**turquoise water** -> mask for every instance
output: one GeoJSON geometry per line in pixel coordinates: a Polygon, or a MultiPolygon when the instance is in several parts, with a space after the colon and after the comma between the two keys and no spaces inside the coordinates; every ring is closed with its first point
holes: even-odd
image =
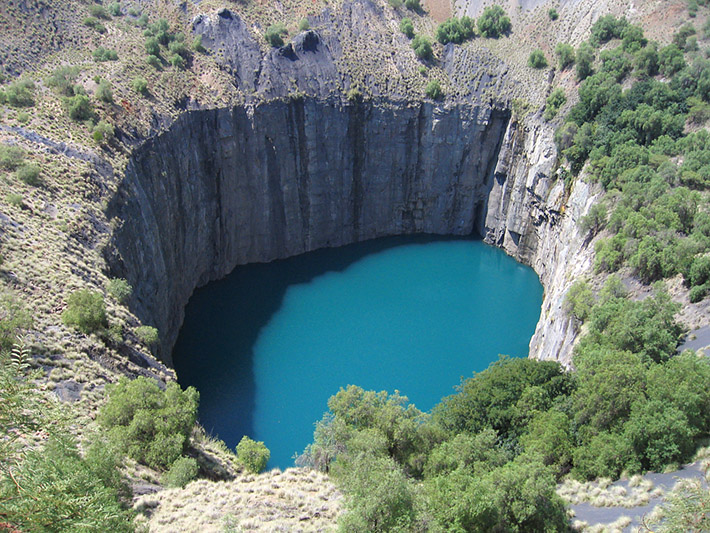
{"type": "Polygon", "coordinates": [[[461,379],[486,368],[500,353],[524,357],[540,311],[542,288],[535,272],[480,241],[423,237],[397,237],[315,252],[282,261],[239,267],[226,278],[194,292],[172,357],[182,386],[194,385],[201,393],[200,420],[206,429],[234,447],[244,434],[265,442],[271,451],[270,467],[291,467],[294,453],[300,453],[312,439],[313,425],[327,409],[327,399],[349,383],[376,390],[400,391],[422,410],[430,410],[442,397],[451,394],[461,379]]]}

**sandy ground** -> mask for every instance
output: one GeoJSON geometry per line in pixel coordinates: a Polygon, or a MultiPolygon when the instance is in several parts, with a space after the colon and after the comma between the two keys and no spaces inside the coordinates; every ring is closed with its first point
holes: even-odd
{"type": "Polygon", "coordinates": [[[423,0],[423,4],[432,19],[439,23],[444,21],[452,16],[452,8],[450,0],[423,0]]]}

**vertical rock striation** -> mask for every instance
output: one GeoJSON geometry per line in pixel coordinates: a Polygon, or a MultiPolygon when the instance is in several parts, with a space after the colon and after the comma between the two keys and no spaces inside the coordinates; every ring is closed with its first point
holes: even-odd
{"type": "Polygon", "coordinates": [[[228,274],[238,264],[273,260],[328,246],[337,246],[387,235],[422,233],[466,235],[472,233],[483,214],[499,152],[509,120],[509,112],[476,105],[438,107],[429,103],[408,104],[384,101],[350,103],[299,98],[255,106],[189,112],[181,116],[168,131],[145,142],[134,154],[119,190],[106,213],[117,221],[109,262],[114,273],[127,278],[134,287],[133,308],[144,322],[155,325],[161,333],[163,359],[167,361],[183,318],[183,308],[195,287],[228,274]]]}

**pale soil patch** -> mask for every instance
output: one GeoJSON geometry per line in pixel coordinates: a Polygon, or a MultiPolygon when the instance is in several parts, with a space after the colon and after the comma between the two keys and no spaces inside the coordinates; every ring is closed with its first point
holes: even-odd
{"type": "Polygon", "coordinates": [[[430,17],[439,23],[443,22],[452,16],[452,8],[450,0],[424,0],[423,4],[430,17]]]}
{"type": "Polygon", "coordinates": [[[289,468],[283,472],[275,470],[259,475],[242,475],[233,481],[213,482],[202,480],[191,483],[183,489],[172,489],[153,494],[143,496],[136,501],[134,508],[140,512],[137,522],[146,524],[150,532],[172,532],[189,531],[212,532],[230,531],[291,532],[321,532],[334,530],[341,510],[342,495],[323,473],[299,468],[289,468]]]}

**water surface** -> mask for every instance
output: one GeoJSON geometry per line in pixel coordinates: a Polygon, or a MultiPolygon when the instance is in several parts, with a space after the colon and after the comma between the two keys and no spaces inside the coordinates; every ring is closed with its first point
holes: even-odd
{"type": "Polygon", "coordinates": [[[200,422],[233,448],[244,434],[265,442],[272,454],[269,467],[291,467],[292,457],[312,440],[313,425],[327,408],[327,399],[349,383],[368,389],[400,391],[422,410],[429,410],[464,378],[487,367],[500,353],[524,357],[540,311],[542,288],[535,273],[482,241],[420,237],[387,238],[335,249],[322,250],[281,261],[239,267],[226,278],[196,291],[186,308],[186,317],[172,357],[182,386],[194,385],[201,393],[200,422]]]}

